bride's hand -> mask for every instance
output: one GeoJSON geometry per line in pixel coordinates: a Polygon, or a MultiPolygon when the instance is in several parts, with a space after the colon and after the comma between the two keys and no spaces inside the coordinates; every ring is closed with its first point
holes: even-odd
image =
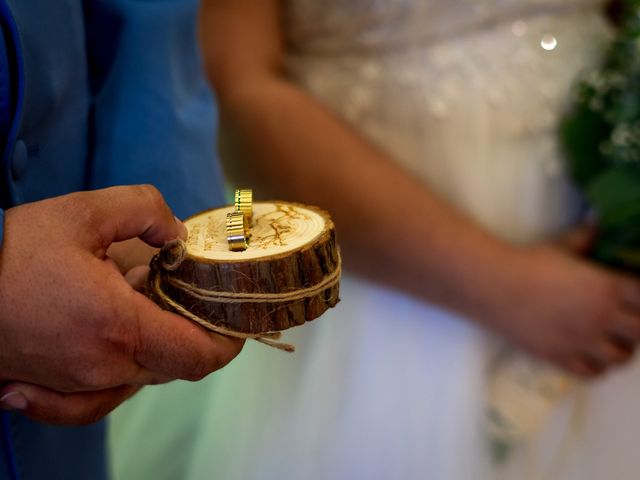
{"type": "Polygon", "coordinates": [[[551,362],[572,373],[582,376],[594,376],[630,359],[636,345],[640,340],[640,282],[632,277],[605,269],[557,247],[543,246],[517,252],[507,271],[506,282],[496,286],[498,291],[493,307],[493,324],[501,333],[530,352],[551,362]]]}

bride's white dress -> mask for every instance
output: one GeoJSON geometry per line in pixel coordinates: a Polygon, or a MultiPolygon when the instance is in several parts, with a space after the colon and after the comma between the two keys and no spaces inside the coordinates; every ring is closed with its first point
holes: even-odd
{"type": "MultiPolygon", "coordinates": [[[[592,386],[576,389],[554,408],[536,436],[513,451],[505,465],[493,465],[486,422],[488,374],[499,343],[468,320],[395,291],[346,275],[342,285],[341,304],[322,318],[286,335],[299,348],[293,357],[251,342],[237,361],[198,385],[180,384],[145,391],[115,415],[113,440],[116,478],[260,480],[292,479],[309,480],[401,479],[469,480],[506,478],[631,479],[640,471],[640,455],[633,452],[640,430],[640,368],[636,364],[592,386]]],[[[494,233],[513,242],[530,242],[548,238],[574,223],[582,206],[565,178],[557,137],[557,125],[570,100],[570,86],[578,73],[596,63],[610,34],[599,0],[290,0],[284,3],[289,72],[296,83],[360,131],[399,164],[494,233]]],[[[353,181],[366,182],[366,169],[353,181]]]]}

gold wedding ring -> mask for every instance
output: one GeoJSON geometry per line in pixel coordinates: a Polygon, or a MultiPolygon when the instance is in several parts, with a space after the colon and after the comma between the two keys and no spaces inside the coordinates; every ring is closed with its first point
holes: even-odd
{"type": "Polygon", "coordinates": [[[235,211],[227,214],[226,230],[229,249],[233,251],[243,251],[248,248],[249,234],[249,225],[246,217],[244,213],[235,211]]]}
{"type": "Polygon", "coordinates": [[[237,212],[243,213],[246,217],[249,225],[251,225],[253,213],[253,209],[252,204],[253,200],[252,189],[235,189],[235,207],[237,212]]]}

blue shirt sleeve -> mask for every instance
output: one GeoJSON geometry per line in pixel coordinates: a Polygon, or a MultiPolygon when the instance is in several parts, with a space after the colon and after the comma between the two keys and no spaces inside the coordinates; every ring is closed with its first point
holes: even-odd
{"type": "MultiPolygon", "coordinates": [[[[16,104],[13,97],[15,87],[12,83],[12,75],[7,40],[12,34],[16,35],[15,24],[6,5],[0,1],[0,152],[6,150],[9,143],[12,132],[13,119],[17,112],[15,110],[16,104]]],[[[0,208],[0,247],[2,246],[4,233],[4,210],[0,208]]]]}

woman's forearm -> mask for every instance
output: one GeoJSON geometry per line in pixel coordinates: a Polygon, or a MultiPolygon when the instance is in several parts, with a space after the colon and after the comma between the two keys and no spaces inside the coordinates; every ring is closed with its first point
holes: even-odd
{"type": "Polygon", "coordinates": [[[513,264],[510,260],[516,254],[510,247],[487,234],[399,167],[349,125],[284,77],[281,70],[282,44],[278,0],[206,0],[201,17],[201,31],[206,63],[219,98],[224,140],[234,144],[234,154],[226,163],[227,170],[235,181],[249,182],[261,196],[274,196],[319,205],[331,212],[336,224],[346,263],[349,268],[380,282],[402,289],[415,295],[477,317],[491,318],[486,312],[501,292],[496,290],[513,264]]]}
{"type": "Polygon", "coordinates": [[[243,162],[231,166],[236,178],[260,187],[265,194],[280,196],[322,206],[331,212],[337,226],[347,265],[352,269],[369,277],[452,308],[475,314],[493,297],[491,275],[500,275],[499,269],[510,252],[510,248],[488,235],[392,162],[351,128],[297,88],[283,80],[272,78],[223,89],[220,100],[223,122],[232,137],[241,138],[243,162]]]}
{"type": "Polygon", "coordinates": [[[233,138],[242,149],[229,166],[238,180],[248,181],[265,192],[323,206],[333,214],[345,253],[345,262],[352,269],[384,283],[469,315],[480,323],[493,328],[523,348],[566,369],[582,375],[601,371],[628,358],[610,342],[610,333],[620,322],[636,326],[638,311],[640,288],[636,280],[596,267],[575,255],[544,245],[525,250],[514,248],[491,236],[430,191],[428,186],[417,181],[346,123],[282,75],[281,3],[277,0],[204,0],[202,30],[206,59],[212,82],[219,94],[223,123],[227,131],[225,139],[233,138]],[[598,361],[595,369],[590,367],[590,358],[598,361]]]}

